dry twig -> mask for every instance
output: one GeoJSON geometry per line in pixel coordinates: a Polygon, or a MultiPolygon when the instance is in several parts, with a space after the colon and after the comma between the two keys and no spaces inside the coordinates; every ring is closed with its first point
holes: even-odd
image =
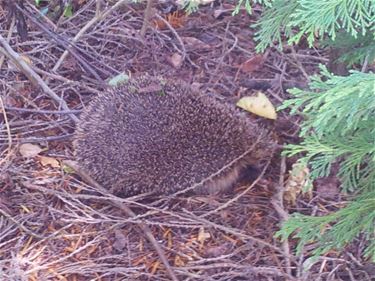
{"type": "MultiPolygon", "coordinates": [[[[1,52],[11,60],[29,79],[32,84],[36,87],[41,87],[45,93],[46,93],[55,101],[65,110],[70,110],[65,101],[58,96],[50,89],[33,69],[22,59],[18,53],[14,51],[5,39],[4,39],[0,33],[0,43],[4,48],[0,48],[0,52],[1,52]]],[[[69,116],[74,122],[78,122],[78,118],[73,114],[69,114],[69,116]]]]}
{"type": "MultiPolygon", "coordinates": [[[[178,281],[178,280],[167,259],[164,252],[161,248],[159,244],[156,240],[152,233],[150,228],[144,223],[137,224],[146,236],[155,249],[159,256],[169,275],[173,281],[178,281]]],[[[91,185],[93,186],[103,193],[109,192],[100,185],[85,172],[80,168],[72,161],[65,161],[65,163],[71,167],[83,178],[91,185]]],[[[111,204],[119,208],[123,211],[130,217],[136,217],[136,214],[128,207],[124,204],[115,201],[111,201],[111,204]]]]}

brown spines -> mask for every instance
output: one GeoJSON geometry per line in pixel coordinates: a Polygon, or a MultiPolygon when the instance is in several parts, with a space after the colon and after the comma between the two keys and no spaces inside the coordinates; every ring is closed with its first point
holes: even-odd
{"type": "Polygon", "coordinates": [[[90,103],[81,115],[74,142],[77,160],[88,173],[102,185],[120,195],[125,196],[146,192],[169,194],[202,183],[197,188],[204,192],[215,192],[231,185],[238,177],[239,172],[245,165],[254,165],[271,153],[272,142],[266,131],[255,123],[250,121],[233,106],[221,103],[214,98],[195,92],[184,84],[146,75],[132,80],[127,84],[97,96],[90,103]]]}

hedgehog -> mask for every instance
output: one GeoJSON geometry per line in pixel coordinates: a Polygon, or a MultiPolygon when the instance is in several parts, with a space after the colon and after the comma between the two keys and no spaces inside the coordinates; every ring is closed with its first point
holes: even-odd
{"type": "Polygon", "coordinates": [[[73,142],[76,160],[81,168],[100,184],[114,194],[122,197],[126,197],[145,193],[169,195],[191,191],[201,194],[215,194],[227,191],[237,182],[243,170],[249,167],[257,167],[265,160],[270,159],[274,142],[269,132],[255,121],[248,118],[246,114],[231,104],[222,102],[213,96],[196,91],[184,82],[146,74],[131,79],[126,83],[103,92],[93,98],[80,115],[73,142]]]}

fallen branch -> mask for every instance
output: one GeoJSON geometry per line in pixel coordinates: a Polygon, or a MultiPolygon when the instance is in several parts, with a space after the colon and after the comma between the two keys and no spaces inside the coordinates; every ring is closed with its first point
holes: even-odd
{"type": "MultiPolygon", "coordinates": [[[[35,87],[39,87],[55,101],[60,105],[63,110],[69,111],[71,109],[67,106],[66,102],[57,95],[48,86],[38,74],[29,66],[27,62],[23,60],[19,54],[13,50],[4,37],[0,34],[0,44],[3,48],[0,47],[0,52],[2,53],[17,66],[17,68],[25,74],[25,75],[35,87]]],[[[78,122],[79,119],[73,114],[68,115],[74,122],[78,122]]]]}
{"type": "MultiPolygon", "coordinates": [[[[173,281],[178,281],[178,280],[167,259],[164,252],[161,248],[159,244],[156,240],[152,233],[150,228],[144,223],[137,224],[144,233],[146,237],[151,243],[158,254],[162,262],[165,267],[167,272],[173,281]]],[[[72,168],[89,184],[97,189],[104,194],[109,192],[93,179],[84,171],[73,161],[66,160],[64,163],[72,168]]],[[[124,204],[113,200],[112,199],[111,204],[119,208],[123,211],[130,217],[136,217],[136,214],[128,207],[124,204]]]]}
{"type": "MultiPolygon", "coordinates": [[[[111,7],[106,9],[105,11],[101,12],[101,0],[97,0],[96,3],[97,4],[96,13],[94,17],[81,29],[71,41],[72,44],[78,41],[93,25],[107,17],[109,15],[123,4],[126,3],[130,3],[130,1],[128,0],[121,0],[111,7]]],[[[56,72],[59,68],[66,57],[69,53],[69,49],[65,50],[53,68],[53,71],[56,72]]]]}

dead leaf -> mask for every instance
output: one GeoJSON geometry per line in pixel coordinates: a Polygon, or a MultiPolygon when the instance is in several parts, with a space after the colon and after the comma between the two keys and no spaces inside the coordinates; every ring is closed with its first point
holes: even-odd
{"type": "Polygon", "coordinates": [[[19,150],[20,154],[24,157],[33,157],[37,155],[41,152],[44,151],[37,145],[35,145],[30,143],[27,143],[20,145],[19,150]]]}
{"type": "Polygon", "coordinates": [[[237,106],[252,113],[262,117],[275,120],[277,116],[275,108],[269,99],[262,92],[258,92],[256,96],[250,96],[241,98],[237,103],[237,106]]]}
{"type": "Polygon", "coordinates": [[[174,261],[174,266],[179,267],[185,266],[185,263],[182,258],[178,255],[176,255],[174,261]]]}
{"type": "Polygon", "coordinates": [[[154,275],[159,267],[160,265],[160,261],[157,261],[153,263],[151,269],[150,273],[152,274],[150,275],[154,275]]]}
{"type": "MultiPolygon", "coordinates": [[[[27,65],[32,66],[33,64],[31,59],[27,56],[23,54],[19,56],[18,60],[21,61],[21,60],[27,64],[27,65]]],[[[6,63],[8,63],[8,67],[10,71],[12,71],[21,72],[14,62],[10,60],[6,63]]]]}
{"type": "MultiPolygon", "coordinates": [[[[4,104],[7,106],[13,107],[17,107],[18,103],[17,103],[16,99],[11,96],[5,96],[3,99],[4,104]]],[[[12,91],[13,89],[13,84],[12,86],[12,91]]],[[[24,86],[23,84],[22,86],[24,86]]]]}
{"type": "Polygon", "coordinates": [[[170,57],[169,56],[168,60],[173,67],[177,69],[182,65],[183,59],[182,61],[182,56],[180,54],[176,53],[175,53],[170,57]]]}
{"type": "Polygon", "coordinates": [[[163,238],[167,238],[167,246],[168,248],[172,248],[173,246],[172,232],[170,228],[168,228],[163,234],[163,238]]]}
{"type": "Polygon", "coordinates": [[[62,165],[64,173],[69,174],[74,174],[75,172],[74,167],[73,169],[70,165],[69,167],[69,162],[72,160],[67,160],[63,161],[63,167],[62,165]]]}
{"type": "Polygon", "coordinates": [[[251,73],[257,70],[262,66],[263,66],[265,59],[264,61],[264,56],[260,54],[257,54],[246,61],[240,65],[240,70],[246,73],[251,73]]]}
{"type": "Polygon", "coordinates": [[[231,243],[225,242],[227,243],[222,243],[219,245],[206,247],[204,251],[204,257],[208,258],[212,258],[217,257],[223,255],[228,252],[233,244],[231,243]]]}
{"type": "Polygon", "coordinates": [[[226,220],[230,218],[230,212],[227,210],[221,210],[220,213],[220,217],[224,220],[226,220]]]}
{"type": "Polygon", "coordinates": [[[213,15],[215,19],[219,18],[220,16],[224,14],[231,15],[231,14],[233,10],[234,9],[218,9],[214,11],[213,15]]]}
{"type": "Polygon", "coordinates": [[[210,238],[211,238],[211,237],[210,233],[206,232],[205,231],[203,227],[202,226],[199,230],[198,236],[197,240],[201,243],[202,246],[206,240],[210,238]]]}
{"type": "Polygon", "coordinates": [[[197,82],[193,82],[190,86],[192,90],[197,91],[199,91],[202,85],[202,84],[197,82]]]}
{"type": "Polygon", "coordinates": [[[187,17],[186,13],[182,10],[178,10],[178,11],[173,12],[163,16],[164,20],[160,19],[155,19],[153,22],[155,27],[160,30],[169,29],[169,28],[165,22],[165,21],[169,23],[172,27],[176,29],[184,26],[187,19],[187,17]]]}
{"type": "Polygon", "coordinates": [[[42,166],[46,166],[49,165],[54,168],[59,168],[60,166],[60,164],[58,160],[54,158],[45,156],[40,156],[39,159],[42,166]]]}
{"type": "Polygon", "coordinates": [[[186,48],[190,50],[208,49],[211,49],[211,46],[196,38],[192,37],[181,37],[181,38],[186,45],[186,48]]]}
{"type": "Polygon", "coordinates": [[[310,173],[308,167],[301,163],[296,163],[292,165],[292,169],[293,170],[289,171],[289,176],[285,184],[284,199],[288,204],[295,205],[296,203],[296,199],[299,194],[310,187],[311,187],[310,173]]]}
{"type": "Polygon", "coordinates": [[[119,252],[123,251],[126,245],[126,236],[119,230],[115,230],[115,242],[113,244],[113,248],[117,250],[119,252]]]}

